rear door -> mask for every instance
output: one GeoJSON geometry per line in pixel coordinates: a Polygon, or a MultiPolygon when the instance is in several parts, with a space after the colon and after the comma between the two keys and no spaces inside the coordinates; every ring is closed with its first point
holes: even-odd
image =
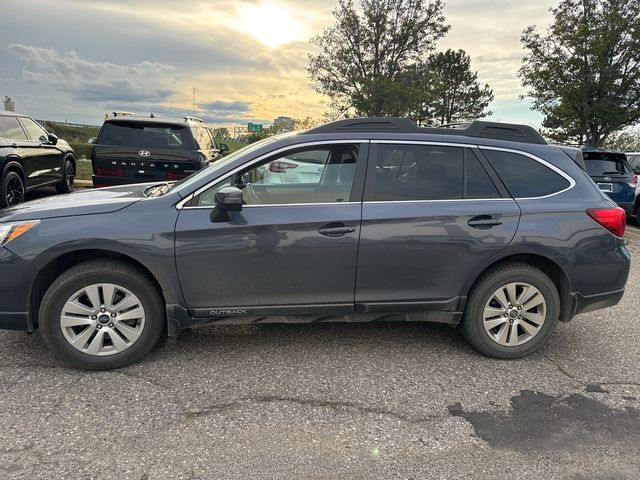
{"type": "Polygon", "coordinates": [[[35,152],[31,158],[32,165],[29,167],[32,171],[31,182],[41,184],[57,182],[62,181],[63,165],[63,152],[55,145],[49,143],[48,133],[43,127],[28,117],[20,117],[20,121],[26,132],[31,145],[35,152]]]}
{"type": "Polygon", "coordinates": [[[29,140],[25,131],[17,117],[11,116],[0,116],[0,131],[4,138],[9,142],[11,150],[11,154],[21,159],[25,174],[26,182],[26,187],[30,187],[45,182],[40,175],[41,168],[38,164],[39,143],[29,140]]]}
{"type": "Polygon", "coordinates": [[[486,163],[470,147],[419,142],[373,142],[366,184],[356,290],[356,307],[365,311],[434,310],[457,311],[459,298],[471,273],[475,271],[491,257],[506,247],[515,235],[520,213],[519,207],[498,182],[493,171],[486,168],[486,163]]]}
{"type": "Polygon", "coordinates": [[[197,149],[189,124],[182,125],[148,122],[138,122],[131,120],[112,120],[104,123],[92,152],[94,173],[96,177],[112,177],[118,179],[120,183],[137,183],[181,179],[200,169],[203,163],[196,153],[197,149]]]}

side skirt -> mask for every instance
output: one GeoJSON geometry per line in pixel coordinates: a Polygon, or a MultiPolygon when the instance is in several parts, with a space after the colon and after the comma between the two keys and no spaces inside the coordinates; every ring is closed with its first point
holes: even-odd
{"type": "Polygon", "coordinates": [[[348,305],[350,311],[345,311],[345,305],[333,305],[294,307],[270,307],[252,308],[234,307],[211,309],[197,309],[190,311],[179,305],[167,305],[168,336],[176,335],[183,329],[193,328],[202,326],[280,323],[288,324],[349,322],[356,323],[391,321],[424,322],[442,323],[454,326],[459,324],[462,318],[463,312],[459,311],[447,311],[443,309],[434,309],[434,304],[418,304],[412,303],[408,310],[406,305],[386,305],[381,309],[356,305],[356,312],[353,305],[348,305]],[[298,312],[294,310],[305,311],[305,313],[298,312]]]}

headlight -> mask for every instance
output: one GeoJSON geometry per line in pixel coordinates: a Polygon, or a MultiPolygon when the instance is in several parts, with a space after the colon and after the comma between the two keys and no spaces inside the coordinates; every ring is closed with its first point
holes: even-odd
{"type": "Polygon", "coordinates": [[[41,220],[34,220],[30,221],[13,223],[0,223],[0,245],[4,245],[17,238],[39,223],[41,220]]]}

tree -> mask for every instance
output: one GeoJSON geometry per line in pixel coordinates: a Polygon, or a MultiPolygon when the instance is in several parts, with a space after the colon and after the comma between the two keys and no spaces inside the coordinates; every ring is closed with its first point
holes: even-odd
{"type": "Polygon", "coordinates": [[[607,148],[614,150],[632,152],[636,152],[640,151],[640,130],[627,130],[615,133],[610,136],[606,144],[607,148]]]}
{"type": "Polygon", "coordinates": [[[601,145],[613,133],[640,121],[640,3],[636,0],[563,0],[558,7],[551,10],[555,20],[546,35],[541,35],[533,25],[523,31],[521,40],[526,52],[519,74],[528,94],[533,100],[533,108],[545,115],[543,126],[549,130],[545,133],[554,140],[601,145]]]}
{"type": "Polygon", "coordinates": [[[212,128],[212,133],[215,139],[225,139],[229,137],[229,132],[228,128],[222,127],[218,127],[213,129],[212,128]]]}
{"type": "Polygon", "coordinates": [[[406,83],[413,86],[409,91],[413,98],[413,104],[408,115],[419,125],[438,125],[473,120],[490,115],[491,111],[486,110],[494,98],[493,92],[488,84],[482,85],[478,82],[478,74],[471,70],[471,60],[464,50],[455,51],[450,49],[445,52],[440,52],[432,54],[425,63],[417,64],[409,71],[406,83]]]}
{"type": "Polygon", "coordinates": [[[444,22],[442,0],[360,0],[358,9],[352,0],[340,0],[333,14],[337,23],[310,41],[319,48],[319,54],[309,54],[308,73],[317,90],[331,98],[331,107],[342,115],[351,114],[374,116],[398,114],[397,109],[406,105],[397,101],[397,93],[403,89],[397,83],[406,67],[423,59],[434,49],[436,41],[446,34],[449,28],[444,22]]]}

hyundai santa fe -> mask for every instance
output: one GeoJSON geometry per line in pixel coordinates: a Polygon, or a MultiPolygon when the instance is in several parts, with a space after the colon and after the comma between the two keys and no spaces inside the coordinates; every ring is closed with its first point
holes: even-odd
{"type": "Polygon", "coordinates": [[[118,368],[143,358],[161,338],[195,326],[246,323],[404,320],[440,322],[459,327],[478,351],[495,358],[517,358],[534,352],[548,340],[559,321],[567,322],[580,313],[614,305],[622,298],[631,260],[624,242],[625,214],[588,178],[579,149],[549,145],[536,131],[527,126],[479,122],[444,128],[418,128],[405,118],[347,119],[254,143],[179,182],[119,186],[30,202],[0,212],[0,327],[31,332],[38,329],[55,355],[75,367],[94,369],[118,368]]]}

